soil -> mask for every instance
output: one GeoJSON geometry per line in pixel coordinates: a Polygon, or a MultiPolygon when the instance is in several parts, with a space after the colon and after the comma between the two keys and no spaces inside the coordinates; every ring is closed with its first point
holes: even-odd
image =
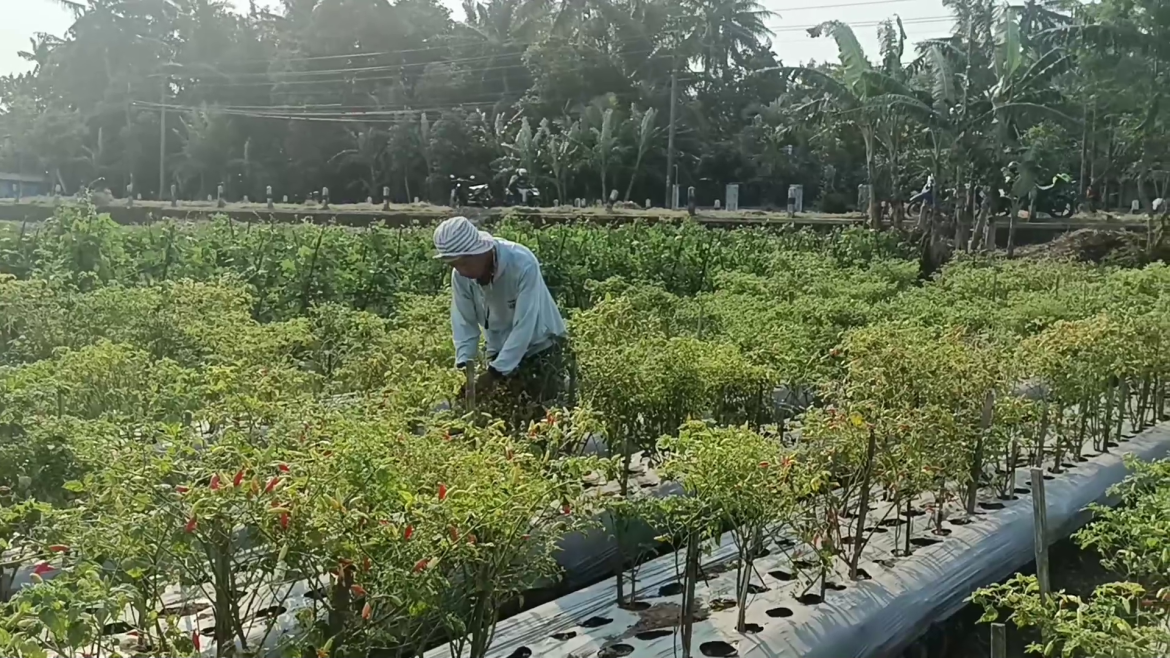
{"type": "MultiPolygon", "coordinates": [[[[977,622],[982,614],[982,607],[969,605],[959,613],[944,622],[933,625],[921,639],[900,654],[898,658],[990,658],[990,625],[977,622]]],[[[1118,580],[1118,576],[1102,567],[1095,552],[1081,550],[1070,540],[1066,539],[1050,547],[1051,580],[1053,589],[1085,596],[1091,593],[1097,586],[1118,580]]],[[[1007,633],[1007,658],[1024,658],[1038,655],[1026,653],[1026,646],[1039,640],[1039,634],[1031,630],[1020,631],[1001,615],[1000,621],[1005,622],[1007,633]]],[[[1034,573],[1034,563],[1022,569],[1021,573],[1034,573]]]]}
{"type": "Polygon", "coordinates": [[[1140,267],[1151,261],[1161,260],[1170,255],[1170,249],[1163,243],[1159,244],[1152,255],[1146,254],[1146,236],[1144,232],[1119,229],[1105,229],[1085,228],[1061,236],[1049,242],[1020,248],[1016,255],[1025,258],[1063,260],[1071,260],[1129,267],[1140,267]]]}

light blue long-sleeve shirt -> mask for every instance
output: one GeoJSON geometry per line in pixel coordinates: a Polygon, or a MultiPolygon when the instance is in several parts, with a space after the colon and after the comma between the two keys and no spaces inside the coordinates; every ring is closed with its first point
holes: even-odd
{"type": "Polygon", "coordinates": [[[507,375],[515,371],[524,357],[534,355],[551,346],[555,338],[567,335],[566,326],[542,276],[539,261],[527,247],[496,237],[496,264],[492,283],[482,285],[453,271],[452,280],[453,295],[451,313],[457,365],[474,361],[478,352],[481,326],[485,335],[487,354],[495,358],[489,365],[498,372],[507,375]]]}

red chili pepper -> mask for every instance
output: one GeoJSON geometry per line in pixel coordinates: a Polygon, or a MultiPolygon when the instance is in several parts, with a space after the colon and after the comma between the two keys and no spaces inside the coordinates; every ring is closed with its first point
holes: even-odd
{"type": "Polygon", "coordinates": [[[33,569],[32,573],[38,576],[42,576],[56,570],[46,562],[42,561],[37,564],[33,569]]]}
{"type": "Polygon", "coordinates": [[[362,620],[369,621],[372,616],[372,606],[368,601],[363,607],[361,614],[362,620]]]}
{"type": "Polygon", "coordinates": [[[53,553],[62,553],[67,552],[70,550],[68,546],[64,545],[52,545],[48,547],[49,551],[53,553]]]}
{"type": "Polygon", "coordinates": [[[505,452],[506,459],[511,462],[514,458],[514,448],[508,447],[505,452]]]}
{"type": "Polygon", "coordinates": [[[272,493],[279,484],[281,480],[280,476],[275,476],[269,480],[264,490],[264,493],[272,493]]]}
{"type": "Polygon", "coordinates": [[[281,513],[279,521],[281,528],[287,530],[290,522],[290,518],[288,513],[281,513]]]}
{"type": "Polygon", "coordinates": [[[451,526],[449,529],[450,538],[453,543],[457,543],[459,540],[459,531],[455,526],[451,526]]]}
{"type": "Polygon", "coordinates": [[[351,591],[353,595],[359,598],[364,598],[367,594],[366,590],[361,585],[357,584],[353,584],[351,587],[351,591]]]}
{"type": "Polygon", "coordinates": [[[568,503],[564,504],[562,510],[565,516],[566,515],[570,515],[572,512],[571,506],[568,503]]]}
{"type": "Polygon", "coordinates": [[[523,541],[527,541],[530,539],[530,535],[529,534],[525,534],[521,536],[521,538],[523,541]]]}
{"type": "Polygon", "coordinates": [[[473,545],[477,543],[477,540],[476,535],[470,533],[466,536],[466,540],[468,543],[473,545]]]}
{"type": "Polygon", "coordinates": [[[423,559],[418,561],[414,567],[413,572],[417,573],[421,572],[427,568],[429,564],[429,559],[423,559]]]}
{"type": "Polygon", "coordinates": [[[181,486],[176,486],[176,492],[180,494],[185,494],[189,492],[189,487],[180,485],[181,486]]]}
{"type": "Polygon", "coordinates": [[[242,483],[246,473],[245,469],[241,469],[233,478],[233,487],[239,487],[242,483]]]}
{"type": "Polygon", "coordinates": [[[370,558],[366,557],[363,561],[363,571],[366,572],[370,571],[372,567],[372,562],[370,558]]]}
{"type": "Polygon", "coordinates": [[[192,630],[192,640],[194,647],[196,651],[201,651],[201,643],[199,629],[192,630]]]}
{"type": "Polygon", "coordinates": [[[210,484],[210,489],[214,491],[218,490],[220,487],[220,478],[219,474],[215,474],[212,478],[210,484]]]}
{"type": "Polygon", "coordinates": [[[197,518],[193,517],[189,519],[184,528],[184,533],[190,534],[194,532],[197,526],[197,518]]]}
{"type": "Polygon", "coordinates": [[[287,464],[283,463],[282,463],[278,465],[278,470],[282,473],[289,473],[291,469],[290,468],[287,464]]]}
{"type": "Polygon", "coordinates": [[[759,462],[759,468],[763,469],[767,469],[770,467],[770,463],[766,461],[763,461],[759,462]]]}
{"type": "Polygon", "coordinates": [[[414,533],[414,529],[413,526],[407,526],[404,533],[404,540],[410,540],[414,533]]]}
{"type": "Polygon", "coordinates": [[[444,441],[448,441],[447,442],[451,441],[452,437],[450,431],[448,431],[450,430],[446,431],[444,437],[444,441]]]}
{"type": "Polygon", "coordinates": [[[447,496],[448,492],[448,487],[444,484],[439,484],[438,491],[438,501],[444,501],[447,496]]]}

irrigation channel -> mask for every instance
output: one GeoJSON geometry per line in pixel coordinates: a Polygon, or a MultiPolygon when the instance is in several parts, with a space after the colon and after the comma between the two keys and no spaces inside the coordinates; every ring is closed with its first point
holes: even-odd
{"type": "MultiPolygon", "coordinates": [[[[694,629],[694,656],[731,657],[861,658],[895,655],[920,639],[931,626],[960,612],[973,589],[1001,580],[1032,562],[1034,552],[1031,483],[1028,468],[1016,468],[1014,494],[1005,501],[986,490],[980,490],[977,515],[968,518],[957,503],[949,510],[942,535],[931,531],[926,521],[886,514],[881,503],[872,505],[874,520],[882,519],[862,558],[859,581],[851,581],[844,567],[828,575],[823,588],[799,546],[783,536],[768,541],[768,555],[755,560],[748,600],[748,634],[736,633],[736,549],[730,535],[724,535],[719,546],[704,559],[695,592],[698,614],[694,629]],[[907,557],[901,549],[907,531],[913,550],[907,557]]],[[[671,553],[639,567],[638,606],[615,604],[612,578],[517,615],[498,624],[491,658],[576,658],[630,656],[637,658],[676,658],[679,654],[678,620],[682,601],[682,557],[671,553]]],[[[1129,426],[1115,449],[1099,454],[1085,453],[1077,463],[1064,463],[1060,473],[1044,475],[1050,544],[1068,536],[1088,521],[1087,504],[1107,501],[1107,489],[1126,477],[1125,455],[1151,461],[1170,455],[1170,424],[1164,422],[1135,435],[1129,426]]],[[[451,658],[451,649],[443,646],[428,653],[426,658],[451,658]]],[[[914,501],[920,511],[927,500],[914,501]]]]}

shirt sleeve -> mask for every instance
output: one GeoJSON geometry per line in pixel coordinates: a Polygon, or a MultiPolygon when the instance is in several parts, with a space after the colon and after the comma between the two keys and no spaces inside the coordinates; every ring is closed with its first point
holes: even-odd
{"type": "Polygon", "coordinates": [[[452,277],[452,293],[451,320],[456,356],[456,366],[474,361],[478,352],[480,334],[478,322],[476,315],[476,305],[469,285],[457,275],[452,277]]]}
{"type": "Polygon", "coordinates": [[[516,307],[511,332],[494,361],[489,365],[500,374],[509,375],[516,370],[531,344],[538,325],[539,311],[538,293],[542,284],[539,268],[532,267],[524,269],[520,277],[516,307]]]}

